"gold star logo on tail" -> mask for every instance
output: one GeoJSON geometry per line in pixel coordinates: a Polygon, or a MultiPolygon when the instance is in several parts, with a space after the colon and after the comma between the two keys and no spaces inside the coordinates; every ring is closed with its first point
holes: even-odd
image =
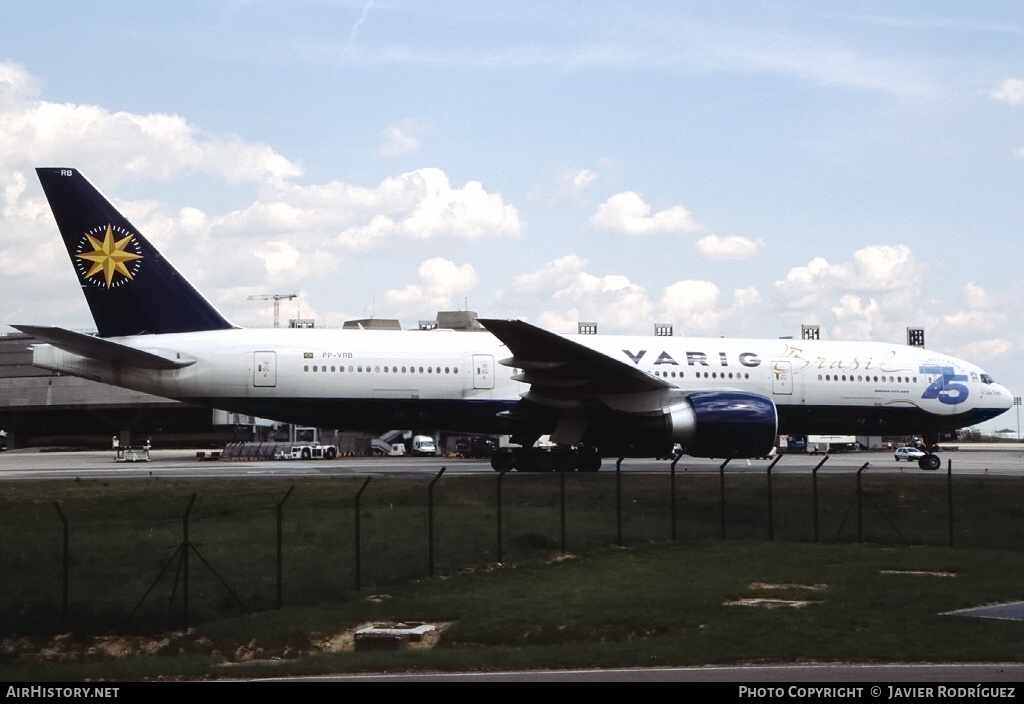
{"type": "MultiPolygon", "coordinates": [[[[142,259],[142,255],[138,253],[138,244],[130,232],[120,239],[115,238],[114,228],[107,224],[102,240],[87,232],[85,236],[92,251],[83,251],[75,255],[81,262],[80,270],[84,279],[94,279],[98,285],[101,279],[108,289],[117,284],[134,278],[133,269],[137,272],[137,267],[128,268],[132,263],[142,259]]],[[[92,232],[103,230],[102,226],[92,232]]],[[[83,249],[87,248],[83,241],[83,249]]]]}

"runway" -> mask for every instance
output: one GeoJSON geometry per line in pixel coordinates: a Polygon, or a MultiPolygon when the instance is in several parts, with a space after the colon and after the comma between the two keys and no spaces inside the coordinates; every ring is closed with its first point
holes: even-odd
{"type": "MultiPolygon", "coordinates": [[[[473,473],[496,474],[487,460],[437,457],[344,457],[332,460],[234,460],[198,461],[195,449],[152,449],[148,461],[131,462],[117,461],[114,451],[49,452],[22,450],[0,452],[0,481],[35,481],[83,478],[110,480],[154,477],[169,478],[214,478],[235,479],[424,473],[435,474],[444,468],[447,473],[473,473]]],[[[865,471],[872,473],[896,473],[927,478],[970,475],[1017,476],[1024,474],[1024,446],[1014,445],[1002,450],[980,450],[958,449],[940,453],[943,463],[939,471],[921,471],[915,464],[895,461],[891,451],[870,451],[824,455],[782,455],[774,465],[768,460],[732,460],[724,471],[766,473],[771,465],[772,473],[810,473],[816,469],[820,473],[855,473],[867,464],[865,471]]],[[[625,459],[620,467],[623,472],[669,472],[672,464],[667,460],[625,459]]],[[[676,472],[718,472],[723,461],[683,457],[676,465],[676,472]]],[[[606,458],[600,472],[616,471],[616,460],[606,458]]]]}

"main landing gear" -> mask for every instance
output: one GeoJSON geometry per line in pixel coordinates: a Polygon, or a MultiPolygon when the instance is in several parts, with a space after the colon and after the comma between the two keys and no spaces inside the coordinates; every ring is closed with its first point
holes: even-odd
{"type": "Polygon", "coordinates": [[[506,448],[495,451],[491,457],[491,468],[499,472],[514,470],[521,472],[570,472],[574,471],[587,472],[599,471],[601,464],[601,457],[596,448],[559,448],[552,449],[524,448],[506,448]]]}

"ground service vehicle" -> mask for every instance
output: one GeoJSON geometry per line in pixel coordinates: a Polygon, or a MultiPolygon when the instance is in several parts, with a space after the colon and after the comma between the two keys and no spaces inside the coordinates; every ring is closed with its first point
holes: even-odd
{"type": "Polygon", "coordinates": [[[417,435],[412,438],[412,445],[411,450],[414,455],[429,456],[433,456],[437,454],[437,447],[433,437],[422,435],[417,435]]]}
{"type": "Polygon", "coordinates": [[[274,455],[275,459],[300,459],[304,460],[313,459],[334,459],[338,457],[338,450],[336,446],[332,445],[322,445],[318,443],[316,444],[295,444],[288,446],[284,446],[276,451],[274,455]]]}

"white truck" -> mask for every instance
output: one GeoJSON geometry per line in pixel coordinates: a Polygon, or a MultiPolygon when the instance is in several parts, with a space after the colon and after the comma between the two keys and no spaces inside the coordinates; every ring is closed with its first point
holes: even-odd
{"type": "Polygon", "coordinates": [[[806,449],[809,454],[830,454],[835,453],[857,451],[859,447],[856,436],[848,435],[808,435],[806,449]]]}
{"type": "Polygon", "coordinates": [[[416,435],[412,439],[411,448],[412,454],[423,456],[435,456],[437,453],[437,446],[432,436],[416,435]]]}

